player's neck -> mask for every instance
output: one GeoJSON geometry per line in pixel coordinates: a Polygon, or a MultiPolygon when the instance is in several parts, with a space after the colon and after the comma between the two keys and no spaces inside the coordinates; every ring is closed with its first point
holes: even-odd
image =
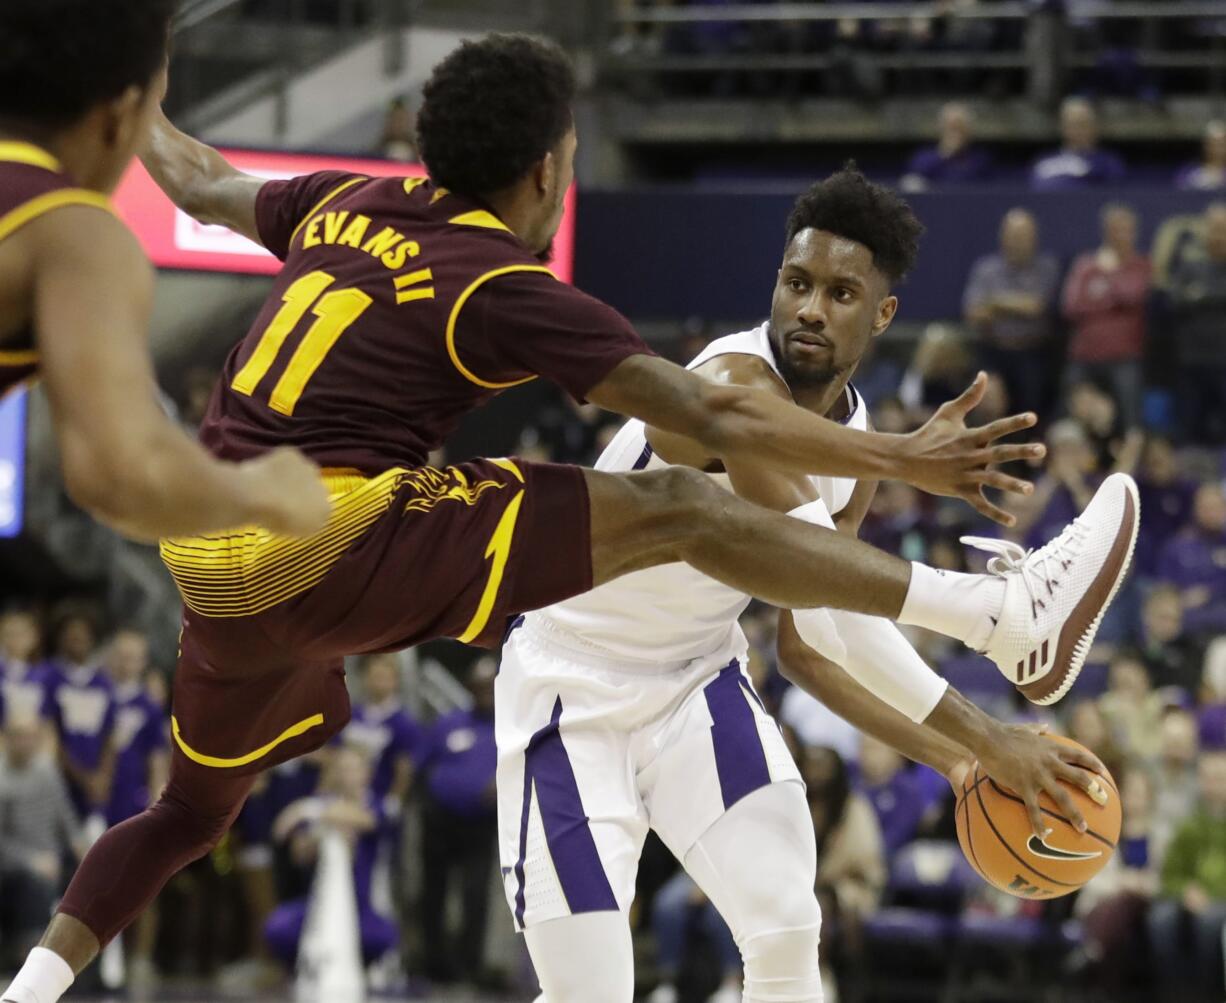
{"type": "Polygon", "coordinates": [[[850,378],[850,373],[843,373],[835,377],[826,384],[792,388],[793,398],[797,405],[815,413],[835,421],[844,421],[849,417],[850,409],[847,400],[846,388],[850,378]]]}
{"type": "Polygon", "coordinates": [[[56,132],[23,126],[8,120],[0,119],[0,142],[12,142],[28,144],[41,150],[55,158],[63,172],[80,181],[89,175],[88,168],[93,158],[81,136],[73,130],[56,132]]]}

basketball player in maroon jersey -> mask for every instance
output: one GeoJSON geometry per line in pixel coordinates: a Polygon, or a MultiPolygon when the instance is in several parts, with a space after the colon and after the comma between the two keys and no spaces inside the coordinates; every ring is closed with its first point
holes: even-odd
{"type": "MultiPolygon", "coordinates": [[[[1053,630],[1082,634],[1099,615],[1126,562],[1119,541],[1133,536],[1127,513],[1089,540],[1064,591],[1075,599],[1052,628],[1026,598],[1037,582],[1059,585],[1045,564],[988,576],[943,574],[735,498],[692,469],[618,475],[511,459],[477,460],[440,470],[423,465],[464,416],[506,388],[543,375],[574,395],[700,442],[714,456],[752,455],[756,462],[797,471],[872,479],[898,478],[935,493],[958,496],[1002,523],[1012,518],[983,496],[984,486],[1025,493],[1030,486],[994,468],[997,463],[1042,456],[1042,446],[996,442],[1035,423],[1029,414],[968,430],[963,419],[982,397],[984,377],[912,436],[892,436],[847,429],[759,389],[716,385],[656,357],[615,310],[556,280],[543,265],[574,173],[573,70],[555,47],[525,36],[495,36],[463,45],[437,67],[425,90],[418,137],[431,179],[374,179],[335,171],[268,183],[233,170],[218,154],[159,119],[144,163],[174,202],[202,222],[220,223],[262,244],[287,263],[250,333],[231,353],[200,433],[217,457],[239,462],[288,443],[320,464],[334,504],[328,526],[307,540],[288,539],[258,528],[163,540],[162,551],[186,606],[171,721],[174,744],[171,781],[154,807],[106,833],[83,861],[42,944],[62,965],[49,993],[20,995],[47,972],[24,974],[7,993],[18,1003],[53,1003],[95,953],[140,913],[170,875],[214,846],[235,818],[259,771],[320,746],[349,718],[342,660],[346,655],[407,647],[438,636],[495,645],[510,615],[550,604],[634,570],[678,560],[783,608],[833,606],[924,625],[991,651],[1008,672],[1053,630]]],[[[829,356],[821,318],[864,291],[847,288],[834,297],[798,297],[788,351],[807,364],[829,356]]],[[[1042,669],[1058,683],[1078,667],[1067,657],[1042,669]]],[[[878,307],[883,328],[897,305],[889,296],[878,307]]]]}
{"type": "Polygon", "coordinates": [[[108,197],[145,138],[165,85],[161,73],[173,4],[168,0],[6,0],[0,7],[0,395],[37,376],[43,382],[51,405],[66,487],[75,500],[98,519],[132,537],[152,542],[169,533],[202,532],[255,521],[283,533],[314,532],[324,523],[330,509],[315,467],[291,450],[279,450],[240,464],[216,459],[185,435],[159,408],[147,343],[154,273],[132,234],[115,216],[108,197]]]}

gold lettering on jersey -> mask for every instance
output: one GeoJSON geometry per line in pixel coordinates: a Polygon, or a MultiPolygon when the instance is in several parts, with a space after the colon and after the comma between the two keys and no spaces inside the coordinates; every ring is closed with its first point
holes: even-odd
{"type": "Polygon", "coordinates": [[[324,221],[324,242],[331,245],[337,243],[342,228],[350,213],[345,209],[344,211],[330,211],[325,214],[324,221]]]}
{"type": "Polygon", "coordinates": [[[337,244],[359,249],[360,248],[371,222],[370,218],[359,214],[348,226],[338,239],[337,244]]]}
{"type": "Polygon", "coordinates": [[[396,277],[393,281],[397,292],[396,301],[398,305],[422,299],[433,299],[435,295],[435,290],[433,286],[421,286],[422,283],[433,281],[432,269],[424,268],[396,277]]]}
{"type": "Polygon", "coordinates": [[[309,249],[323,245],[350,247],[363,252],[378,260],[389,270],[397,271],[405,267],[409,260],[419,256],[421,249],[419,243],[407,239],[403,234],[391,227],[384,227],[372,236],[368,236],[374,224],[369,216],[342,211],[321,212],[306,223],[303,240],[303,249],[309,249]]]}

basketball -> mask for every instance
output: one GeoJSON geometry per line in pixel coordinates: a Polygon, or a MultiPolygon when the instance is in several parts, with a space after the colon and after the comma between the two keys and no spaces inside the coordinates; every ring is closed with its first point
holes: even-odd
{"type": "MultiPolygon", "coordinates": [[[[1101,871],[1113,854],[1119,837],[1122,819],[1120,798],[1116,784],[1110,774],[1100,774],[1107,791],[1107,804],[1099,805],[1083,791],[1068,784],[1072,797],[1084,814],[1089,826],[1085,834],[1077,832],[1046,793],[1040,799],[1043,815],[1053,832],[1043,840],[1034,835],[1023,798],[1000,786],[977,766],[964,778],[956,809],[957,838],[970,864],[987,882],[1012,895],[1035,899],[1057,898],[1074,892],[1101,871]]],[[[1044,737],[1069,745],[1079,745],[1069,739],[1051,735],[1044,737]]]]}

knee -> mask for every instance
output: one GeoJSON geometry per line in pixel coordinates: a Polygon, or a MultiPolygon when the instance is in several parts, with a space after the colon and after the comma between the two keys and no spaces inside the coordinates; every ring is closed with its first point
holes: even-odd
{"type": "Polygon", "coordinates": [[[191,860],[199,859],[216,848],[230,827],[237,811],[237,806],[232,810],[205,810],[176,795],[169,788],[149,810],[173,840],[191,860]]]}
{"type": "Polygon", "coordinates": [[[822,991],[819,958],[821,911],[816,897],[811,890],[798,889],[775,897],[768,922],[741,932],[738,938],[744,969],[746,999],[759,1003],[822,1003],[822,991]]]}

